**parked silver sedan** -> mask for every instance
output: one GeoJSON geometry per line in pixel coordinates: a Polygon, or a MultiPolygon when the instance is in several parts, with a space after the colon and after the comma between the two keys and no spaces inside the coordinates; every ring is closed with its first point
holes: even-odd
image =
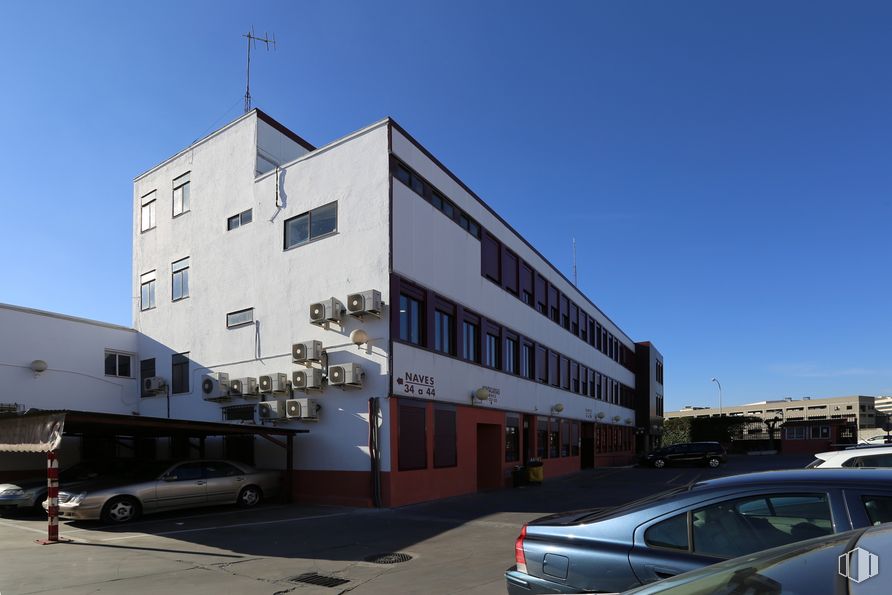
{"type": "Polygon", "coordinates": [[[249,507],[259,504],[263,498],[271,496],[279,491],[282,478],[281,472],[256,470],[247,465],[233,461],[213,460],[192,460],[177,462],[154,462],[150,464],[138,465],[119,476],[62,486],[59,495],[59,516],[68,519],[99,519],[112,523],[124,523],[141,515],[171,510],[214,505],[233,504],[249,507]]]}

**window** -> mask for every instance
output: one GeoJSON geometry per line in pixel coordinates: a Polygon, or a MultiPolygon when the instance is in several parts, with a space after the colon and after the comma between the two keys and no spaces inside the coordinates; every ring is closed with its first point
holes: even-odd
{"type": "Polygon", "coordinates": [[[156,280],[156,271],[151,271],[140,276],[140,309],[143,311],[155,308],[156,302],[155,298],[156,280]]]}
{"type": "Polygon", "coordinates": [[[466,319],[462,324],[462,330],[463,334],[462,339],[463,344],[462,352],[462,356],[465,360],[475,362],[479,361],[478,354],[478,341],[479,333],[477,324],[466,319]]]}
{"type": "Polygon", "coordinates": [[[569,374],[570,378],[570,390],[575,393],[579,393],[579,364],[574,361],[570,361],[570,370],[569,374]]]}
{"type": "Polygon", "coordinates": [[[845,467],[892,467],[892,454],[880,454],[882,455],[877,455],[854,457],[844,462],[842,466],[845,467]]]}
{"type": "MultiPolygon", "coordinates": [[[[222,408],[223,419],[226,421],[248,421],[253,423],[255,419],[255,415],[256,405],[235,405],[222,408]]],[[[233,438],[231,435],[224,438],[227,439],[233,438]]]]}
{"type": "Polygon", "coordinates": [[[522,301],[526,304],[532,307],[534,299],[533,295],[534,287],[534,276],[532,268],[524,262],[521,262],[520,269],[520,277],[519,281],[520,289],[520,296],[522,301]]]}
{"type": "Polygon", "coordinates": [[[252,221],[252,209],[248,209],[238,214],[232,216],[227,219],[227,231],[233,230],[252,221]]]}
{"type": "Polygon", "coordinates": [[[426,431],[425,427],[426,409],[425,404],[400,400],[398,412],[399,423],[398,430],[398,466],[400,471],[422,469],[427,467],[426,450],[426,431]]]}
{"type": "Polygon", "coordinates": [[[189,393],[189,362],[188,353],[172,354],[172,387],[171,392],[174,394],[185,393],[189,393]]]}
{"type": "Polygon", "coordinates": [[[866,495],[861,498],[870,521],[872,525],[877,525],[889,522],[892,522],[892,498],[885,496],[866,495]]]}
{"type": "Polygon", "coordinates": [[[484,362],[486,366],[497,369],[499,366],[499,355],[498,351],[499,341],[499,336],[487,332],[485,339],[485,360],[484,362]]]}
{"type": "Polygon", "coordinates": [[[537,422],[537,458],[547,458],[548,432],[548,421],[544,419],[539,419],[537,422]]]}
{"type": "Polygon", "coordinates": [[[579,456],[580,452],[579,443],[579,422],[571,422],[570,452],[571,456],[579,456]]]}
{"type": "Polygon", "coordinates": [[[561,355],[560,357],[560,368],[561,384],[562,388],[569,390],[571,385],[570,384],[570,369],[569,360],[561,355]]]}
{"type": "Polygon", "coordinates": [[[245,473],[231,464],[221,461],[210,461],[204,463],[204,472],[206,478],[233,477],[243,475],[245,473]]]}
{"type": "Polygon", "coordinates": [[[418,345],[422,345],[422,317],[423,309],[420,301],[402,293],[400,296],[400,312],[399,316],[400,326],[400,339],[418,345]]]}
{"type": "Polygon", "coordinates": [[[557,420],[550,420],[548,425],[549,427],[548,437],[549,453],[549,458],[555,458],[559,457],[559,425],[557,420]]]}
{"type": "Polygon", "coordinates": [[[525,378],[532,379],[533,377],[534,364],[533,357],[533,346],[529,343],[524,342],[521,346],[520,361],[520,375],[525,378]]]}
{"type": "Polygon", "coordinates": [[[570,331],[569,301],[566,295],[561,294],[560,299],[560,323],[563,328],[570,331]]]}
{"type": "Polygon", "coordinates": [[[131,378],[131,365],[132,355],[110,351],[105,351],[105,375],[118,377],[131,378]]]}
{"type": "Polygon", "coordinates": [[[518,275],[518,267],[519,261],[517,255],[512,251],[505,248],[503,253],[502,268],[502,274],[503,288],[510,293],[516,296],[519,296],[518,275]]]}
{"type": "Polygon", "coordinates": [[[156,192],[153,190],[152,192],[143,197],[142,200],[140,223],[142,232],[152,229],[156,227],[156,219],[155,215],[156,211],[156,192]]]}
{"type": "Polygon", "coordinates": [[[284,224],[285,228],[284,249],[304,244],[310,241],[337,232],[337,202],[333,202],[286,220],[284,224]]]}
{"type": "Polygon", "coordinates": [[[570,322],[570,332],[574,335],[579,336],[579,324],[578,320],[579,314],[579,310],[577,305],[571,301],[570,304],[569,320],[570,322]]]}
{"type": "Polygon", "coordinates": [[[549,285],[548,292],[548,302],[550,319],[554,322],[560,324],[559,299],[559,292],[556,287],[549,285]]]}
{"type": "Polygon", "coordinates": [[[453,467],[457,465],[456,411],[453,406],[434,405],[434,468],[453,467]]]}
{"type": "Polygon", "coordinates": [[[560,423],[560,432],[561,442],[560,457],[568,457],[570,454],[570,443],[569,420],[563,419],[560,423]]]}
{"type": "Polygon", "coordinates": [[[589,322],[588,317],[586,313],[580,309],[579,316],[579,336],[582,341],[588,342],[588,328],[589,322]]]}
{"type": "Polygon", "coordinates": [[[585,366],[579,365],[579,377],[580,387],[579,393],[585,396],[588,395],[588,386],[589,370],[585,366]]]}
{"type": "Polygon", "coordinates": [[[504,356],[504,371],[511,374],[517,374],[517,340],[513,338],[506,338],[504,356]]]}
{"type": "Polygon", "coordinates": [[[226,323],[228,328],[233,328],[250,324],[254,322],[253,313],[253,308],[249,308],[229,313],[227,315],[226,323]]]}
{"type": "Polygon", "coordinates": [[[172,300],[175,301],[189,297],[189,256],[176,262],[172,263],[172,278],[171,282],[172,292],[172,300]]]}
{"type": "Polygon", "coordinates": [[[547,280],[541,275],[537,274],[535,278],[535,292],[536,310],[543,315],[547,315],[548,311],[548,305],[547,303],[548,297],[547,280]]]}
{"type": "Polygon", "coordinates": [[[513,414],[506,417],[505,438],[505,462],[514,462],[519,461],[519,454],[520,450],[519,443],[519,418],[513,414]]]}
{"type": "Polygon", "coordinates": [[[688,550],[688,532],[687,513],[682,513],[653,525],[646,530],[644,536],[645,543],[649,546],[684,550],[688,550]]]}
{"type": "Polygon", "coordinates": [[[145,379],[156,376],[155,358],[150,358],[140,361],[140,377],[142,389],[141,394],[144,397],[149,395],[145,391],[145,379]]]}
{"type": "Polygon", "coordinates": [[[548,383],[548,361],[546,348],[540,345],[536,345],[536,377],[539,383],[548,383]]]}
{"type": "Polygon", "coordinates": [[[559,363],[559,355],[552,351],[548,351],[548,380],[550,385],[555,386],[559,386],[559,371],[558,367],[559,363]]]}
{"type": "Polygon", "coordinates": [[[453,341],[452,337],[453,333],[453,316],[439,310],[435,310],[434,317],[434,350],[451,355],[453,351],[453,341]]]}
{"type": "Polygon", "coordinates": [[[501,280],[500,274],[501,264],[501,246],[498,240],[490,233],[484,232],[481,243],[481,262],[482,274],[489,279],[497,283],[501,280]]]}
{"type": "Polygon", "coordinates": [[[693,552],[723,557],[734,557],[815,537],[833,534],[829,503],[825,494],[772,494],[725,501],[692,512],[693,552]]]}
{"type": "Polygon", "coordinates": [[[190,173],[187,173],[173,180],[173,206],[172,215],[175,217],[190,210],[190,173]]]}

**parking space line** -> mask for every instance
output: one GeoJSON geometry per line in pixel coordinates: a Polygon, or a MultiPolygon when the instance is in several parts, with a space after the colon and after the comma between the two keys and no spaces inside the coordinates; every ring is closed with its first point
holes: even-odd
{"type": "Polygon", "coordinates": [[[202,527],[191,529],[184,529],[154,533],[139,533],[104,539],[96,539],[95,541],[105,542],[150,536],[166,536],[187,533],[219,530],[263,525],[287,523],[349,515],[354,513],[354,511],[336,513],[301,517],[295,517],[287,519],[281,519],[224,525],[208,527],[202,527]]]}
{"type": "Polygon", "coordinates": [[[23,530],[44,535],[47,535],[47,531],[46,527],[41,529],[37,529],[30,527],[4,521],[0,521],[0,525],[23,530]]]}

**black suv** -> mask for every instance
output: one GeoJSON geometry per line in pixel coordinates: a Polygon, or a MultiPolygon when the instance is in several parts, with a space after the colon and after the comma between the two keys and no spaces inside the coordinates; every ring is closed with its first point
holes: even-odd
{"type": "Polygon", "coordinates": [[[713,468],[717,467],[726,460],[726,450],[717,442],[695,442],[677,444],[657,449],[644,456],[641,460],[642,464],[660,468],[670,465],[699,463],[713,468]]]}

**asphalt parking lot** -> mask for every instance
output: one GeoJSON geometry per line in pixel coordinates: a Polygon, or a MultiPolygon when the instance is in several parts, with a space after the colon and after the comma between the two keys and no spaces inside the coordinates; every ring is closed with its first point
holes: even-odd
{"type": "Polygon", "coordinates": [[[9,515],[0,518],[0,594],[9,595],[40,593],[163,593],[316,594],[357,593],[489,594],[505,592],[503,571],[513,564],[513,543],[523,523],[542,515],[570,509],[611,507],[673,487],[706,478],[749,471],[804,466],[811,457],[732,457],[727,464],[715,470],[701,467],[656,469],[614,468],[589,470],[534,486],[471,495],[395,509],[373,509],[269,504],[248,511],[232,508],[209,508],[147,517],[125,526],[109,527],[90,522],[62,522],[59,533],[71,542],[43,546],[34,541],[46,536],[46,518],[9,515]],[[408,554],[409,561],[385,564],[369,561],[370,557],[389,553],[408,554]],[[311,584],[308,580],[332,585],[311,584]]]}

